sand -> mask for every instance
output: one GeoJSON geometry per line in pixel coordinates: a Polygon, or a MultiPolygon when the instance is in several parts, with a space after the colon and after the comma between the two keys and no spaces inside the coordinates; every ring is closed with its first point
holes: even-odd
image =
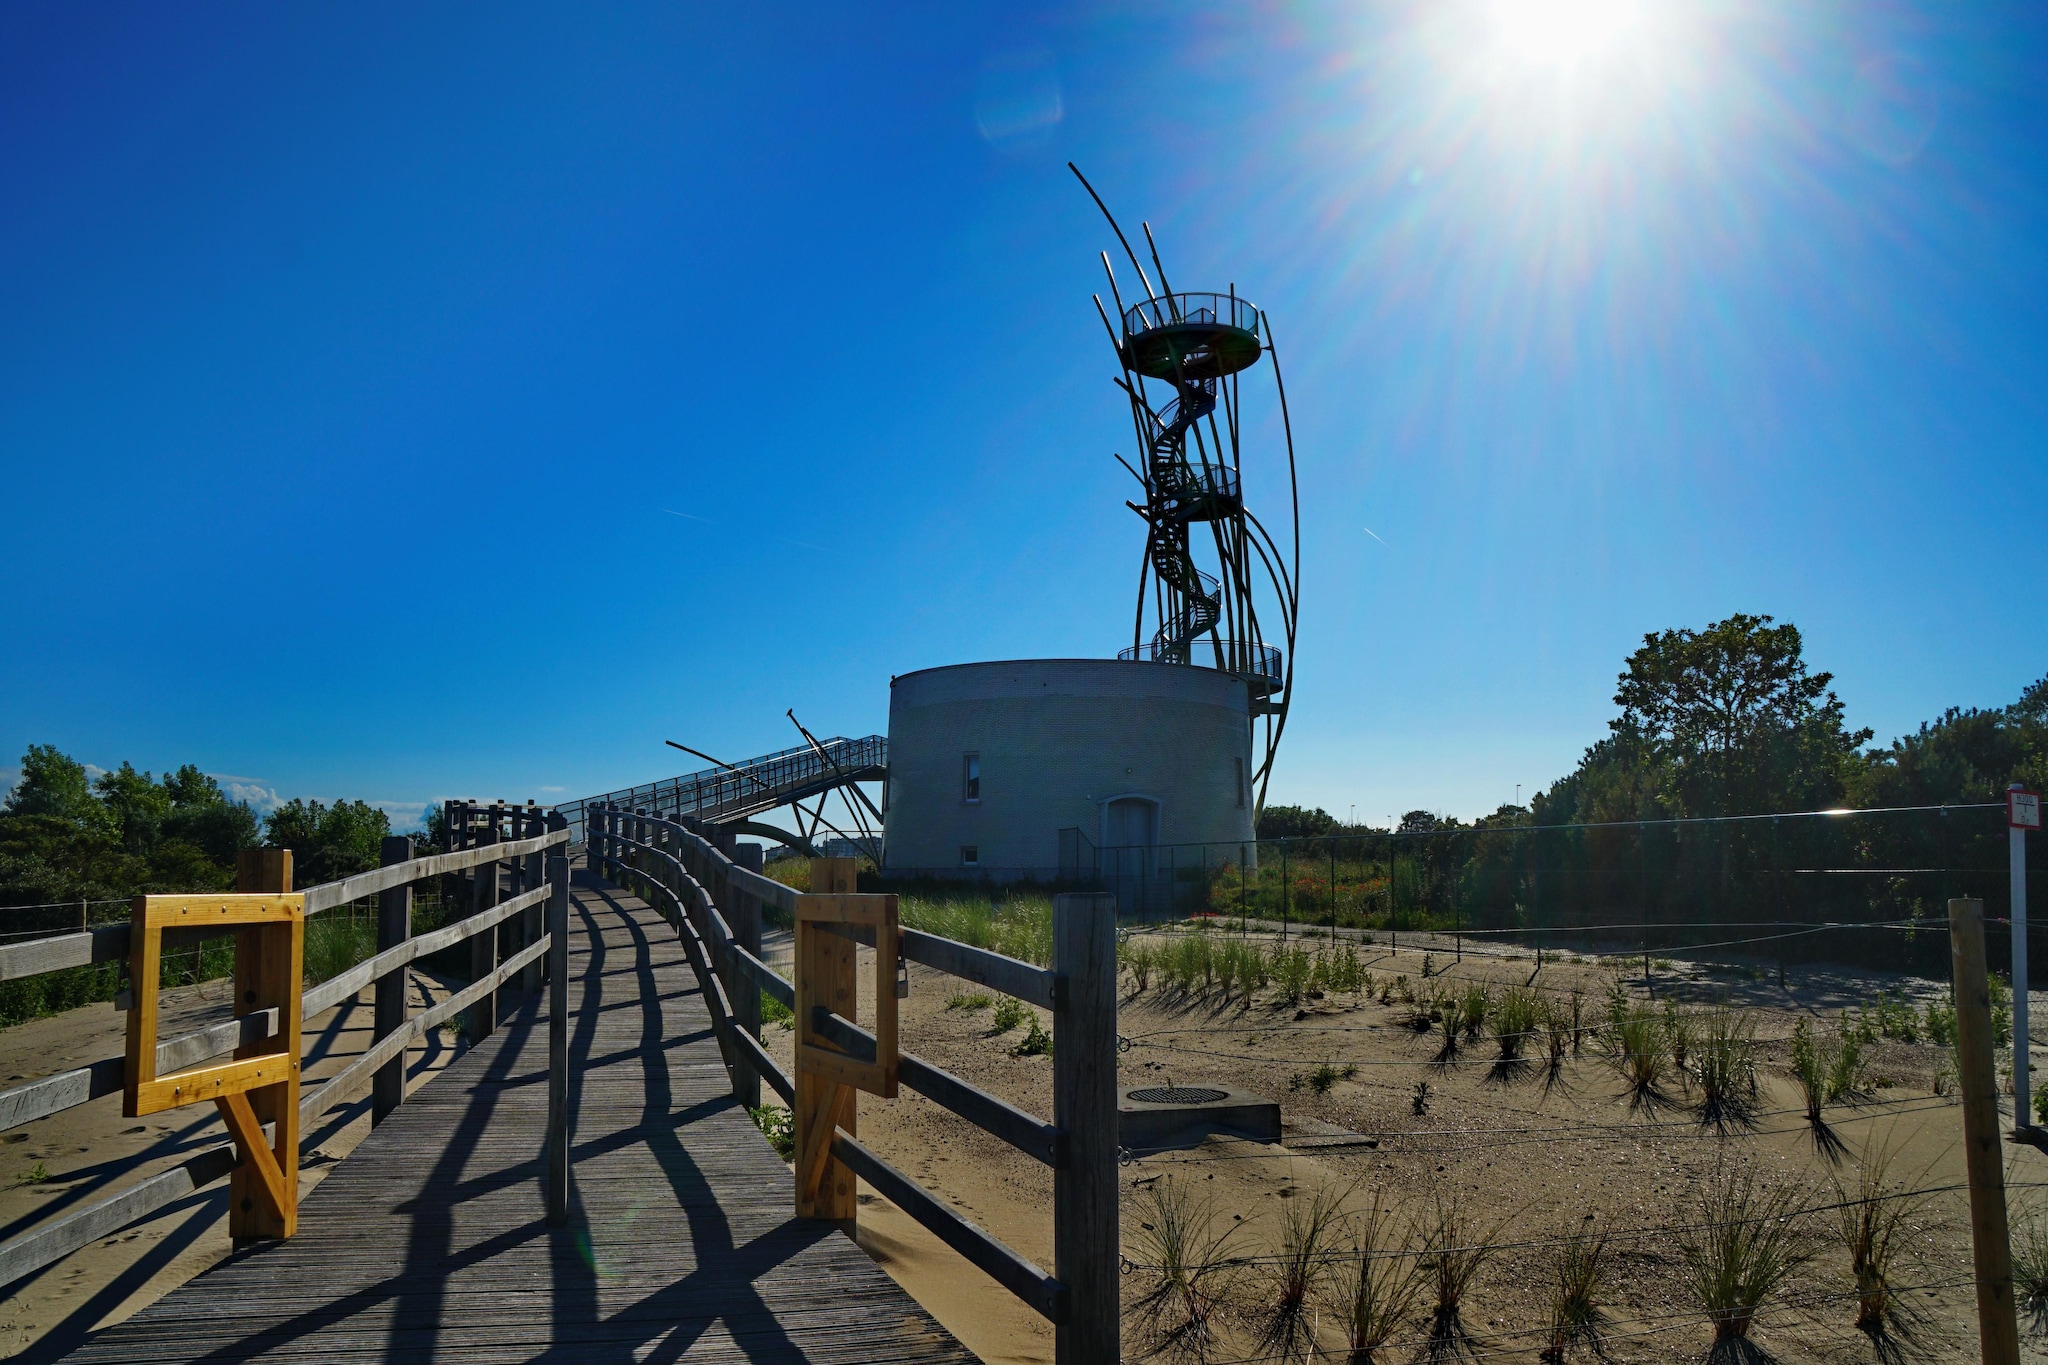
{"type": "MultiPolygon", "coordinates": [[[[1458,1200],[1509,1244],[1483,1268],[1460,1316],[1489,1359],[1538,1360],[1552,1248],[1512,1244],[1552,1241],[1590,1221],[1613,1232],[1607,1308],[1609,1359],[1634,1363],[1704,1358],[1713,1334],[1679,1284],[1680,1250],[1671,1226],[1698,1219],[1698,1196],[1723,1162],[1751,1162],[1768,1182],[1798,1185],[1809,1205],[1835,1199],[1786,1065],[1793,1023],[1802,1013],[1831,1028],[1839,1010],[1890,986],[1931,999],[1940,983],[1842,968],[1792,969],[1782,990],[1772,966],[1713,967],[1681,960],[1656,970],[1655,996],[1703,1009],[1722,1002],[1755,1012],[1762,1065],[1757,1120],[1722,1137],[1699,1123],[1680,1084],[1654,1112],[1631,1109],[1615,1071],[1589,1047],[1546,1089],[1539,1067],[1513,1078],[1495,1072],[1493,1043],[1470,1044],[1455,1067],[1432,1069],[1441,1035],[1424,1038],[1402,1025],[1409,1009],[1346,996],[1285,1004],[1269,989],[1251,1002],[1167,999],[1159,987],[1124,997],[1122,1082],[1228,1083],[1280,1100],[1286,1130],[1279,1145],[1214,1135],[1185,1149],[1135,1157],[1123,1170],[1127,1308],[1145,1291],[1147,1198],[1162,1178],[1185,1183],[1232,1234],[1233,1255],[1271,1256],[1290,1204],[1326,1187],[1348,1192],[1350,1208],[1379,1188],[1398,1209],[1420,1214],[1440,1195],[1458,1200]],[[1322,1061],[1357,1070],[1318,1094],[1307,1077],[1322,1061]],[[1427,1115],[1411,1112],[1416,1081],[1431,1085],[1427,1115]]],[[[907,1091],[894,1102],[862,1096],[858,1129],[865,1142],[1022,1254],[1051,1269],[1050,1171],[907,1091]]],[[[991,1362],[1051,1362],[1052,1329],[961,1258],[863,1186],[860,1241],[967,1347],[991,1362]]],[[[1841,1174],[1854,1188],[1855,1159],[1872,1139],[1892,1146],[1894,1172],[1919,1188],[1962,1184],[1960,1107],[1930,1092],[1942,1053],[1931,1045],[1882,1042],[1873,1049],[1871,1100],[1828,1113],[1852,1155],[1841,1174]]],[[[976,989],[915,965],[902,1014],[903,1047],[1035,1113],[1050,1117],[1052,1061],[1009,1054],[1022,1029],[995,1035],[988,1010],[948,1009],[948,999],[976,989]]],[[[1964,1193],[1954,1189],[1927,1198],[1896,1276],[1919,1319],[1903,1359],[1973,1360],[1977,1346],[1964,1193]]],[[[1873,1341],[1854,1328],[1848,1260],[1824,1216],[1803,1220],[1813,1258],[1765,1308],[1752,1339],[1786,1364],[1879,1360],[1873,1341]]],[[[1444,982],[1584,990],[1594,1017],[1619,964],[1551,958],[1539,974],[1528,954],[1454,956],[1432,951],[1430,967],[1444,982]]],[[[1226,1294],[1212,1360],[1260,1358],[1261,1305],[1271,1297],[1257,1267],[1246,1267],[1226,1294]]],[[[1420,977],[1424,958],[1407,935],[1398,956],[1381,944],[1364,949],[1376,978],[1420,977]]],[[[2009,1146],[2009,1181],[2048,1182],[2048,1155],[2009,1146]]],[[[1134,1320],[1126,1320],[1125,1358],[1141,1359],[1149,1343],[1134,1320]]],[[[1390,1358],[1407,1362],[1425,1343],[1411,1326],[1390,1358]]],[[[2024,1358],[2048,1362],[2048,1337],[2032,1335],[2024,1358]]],[[[789,1031],[771,1027],[769,1045],[787,1064],[789,1031]]],[[[2015,1206],[2037,1202],[2048,1190],[2014,1188],[2015,1206]]],[[[1629,960],[1632,996],[1642,999],[1640,959],[1629,960]]]]}

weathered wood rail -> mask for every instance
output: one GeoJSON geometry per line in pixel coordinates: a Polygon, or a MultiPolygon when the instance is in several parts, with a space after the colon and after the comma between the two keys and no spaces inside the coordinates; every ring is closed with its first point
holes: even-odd
{"type": "MultiPolygon", "coordinates": [[[[374,957],[304,992],[293,1029],[282,1029],[277,1008],[253,1011],[156,1045],[155,1073],[177,1072],[227,1053],[248,1054],[376,984],[375,1038],[369,1049],[299,1100],[296,1129],[311,1141],[317,1118],[372,1086],[374,1122],[380,1122],[404,1101],[404,1051],[434,1028],[466,1012],[473,1039],[490,1036],[499,990],[519,977],[537,989],[544,958],[552,961],[555,982],[562,981],[569,879],[566,823],[549,812],[519,811],[513,838],[415,859],[409,838],[386,839],[380,868],[301,892],[306,918],[373,896],[379,897],[379,950],[374,957]],[[408,1015],[404,985],[411,962],[464,941],[473,944],[471,983],[431,1008],[408,1015]],[[469,916],[416,938],[411,933],[411,887],[422,880],[462,873],[474,888],[469,916]],[[501,887],[509,879],[512,895],[500,901],[501,887]]],[[[0,1244],[0,1284],[31,1274],[237,1170],[236,1147],[223,1143],[0,1244]]],[[[0,1132],[124,1090],[130,1068],[123,1054],[0,1091],[0,1132]]],[[[131,924],[116,924],[0,948],[0,980],[131,958],[131,924]]],[[[546,1199],[551,1219],[567,1217],[567,1153],[562,1134],[567,1061],[565,1034],[550,1052],[550,1089],[555,1098],[546,1199]]],[[[275,879],[281,865],[283,886],[246,888],[290,891],[289,851],[259,850],[245,857],[239,880],[275,879]]],[[[165,945],[188,947],[235,932],[166,930],[165,945]]],[[[300,1036],[300,1055],[312,1051],[341,1020],[319,1033],[300,1036]]],[[[132,1009],[132,986],[115,1005],[132,1009]]]]}
{"type": "MultiPolygon", "coordinates": [[[[897,956],[1045,1007],[1055,1015],[1055,1116],[1050,1124],[907,1052],[896,1055],[895,1080],[1054,1169],[1055,1266],[1050,1274],[959,1214],[857,1139],[850,1097],[835,1115],[817,1116],[803,1079],[785,1073],[761,1044],[758,999],[765,994],[795,1011],[800,991],[761,957],[760,906],[764,901],[798,918],[803,898],[789,887],[737,864],[713,827],[592,803],[583,810],[591,866],[638,892],[670,920],[702,982],[717,1039],[743,1096],[763,1082],[791,1105],[800,1139],[813,1123],[829,1123],[829,1171],[814,1197],[814,1214],[849,1223],[856,1215],[851,1178],[856,1175],[1054,1324],[1059,1365],[1112,1365],[1119,1353],[1114,897],[1101,894],[1055,898],[1053,966],[1049,969],[911,929],[896,932],[897,956]]],[[[877,1035],[822,1005],[815,1005],[807,1033],[832,1045],[852,1063],[877,1061],[877,1035]]],[[[816,859],[812,885],[851,891],[852,860],[816,859]]],[[[838,924],[842,936],[874,946],[875,929],[838,924]]],[[[795,1195],[802,1210],[805,1197],[804,1158],[800,1152],[795,1195]]]]}

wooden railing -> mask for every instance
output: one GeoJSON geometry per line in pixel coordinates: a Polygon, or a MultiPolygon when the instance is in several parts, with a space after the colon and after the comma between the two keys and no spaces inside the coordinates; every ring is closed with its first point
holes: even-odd
{"type": "MultiPolygon", "coordinates": [[[[1054,1015],[1054,1118],[1051,1124],[906,1051],[896,1054],[896,1081],[1053,1169],[1055,1270],[1046,1271],[955,1211],[837,1124],[830,1131],[830,1160],[843,1171],[847,1198],[820,1204],[821,1214],[850,1223],[856,1214],[851,1177],[856,1175],[1054,1324],[1059,1365],[1109,1365],[1119,1359],[1116,1041],[1113,896],[1056,896],[1051,970],[910,928],[896,932],[899,957],[1050,1009],[1054,1015]]],[[[714,830],[606,805],[586,808],[586,846],[593,870],[637,891],[669,919],[700,977],[716,1033],[741,1098],[753,1105],[762,1081],[791,1105],[800,1140],[807,1119],[797,1084],[761,1046],[758,1001],[763,994],[795,1011],[799,991],[761,958],[760,905],[771,904],[797,919],[803,898],[791,888],[739,865],[714,830]]],[[[813,1008],[808,1033],[833,1045],[852,1063],[877,1061],[877,1035],[819,1004],[813,1008]]],[[[852,859],[815,859],[812,885],[851,891],[852,859]]],[[[841,924],[836,931],[872,947],[876,930],[841,924]]],[[[796,1183],[800,1206],[805,1182],[800,1160],[796,1183]]]]}
{"type": "MultiPolygon", "coordinates": [[[[311,1132],[315,1119],[372,1086],[374,1122],[380,1122],[404,1100],[404,1055],[408,1046],[466,1010],[472,1041],[489,1035],[495,1025],[497,992],[518,977],[537,990],[544,965],[551,980],[549,1155],[546,1195],[550,1222],[566,1222],[568,1189],[566,1149],[568,828],[551,812],[534,812],[519,838],[414,859],[409,837],[386,838],[380,868],[303,891],[306,919],[374,895],[380,900],[377,955],[303,992],[298,1016],[303,1022],[351,999],[374,982],[377,988],[373,1042],[369,1049],[301,1098],[297,1115],[302,1151],[328,1136],[311,1132]],[[409,1015],[405,988],[409,963],[464,941],[472,944],[470,984],[432,1007],[409,1015]],[[464,873],[471,889],[468,917],[416,937],[411,934],[412,886],[422,880],[464,873]],[[501,933],[513,940],[509,954],[498,960],[501,933]]],[[[238,1167],[235,1146],[223,1143],[0,1245],[0,1284],[13,1282],[231,1173],[238,1167]]],[[[127,1058],[116,1055],[0,1092],[0,1130],[10,1129],[125,1089],[127,1058]]],[[[0,981],[131,958],[131,924],[113,924],[76,933],[0,947],[0,981]]],[[[275,1008],[256,1011],[158,1043],[155,1073],[178,1072],[220,1054],[256,1049],[282,1030],[275,1008]]],[[[245,891],[290,891],[289,851],[255,850],[237,877],[245,891]],[[272,872],[281,864],[283,886],[248,885],[272,872]]],[[[188,948],[224,935],[214,930],[166,930],[165,946],[188,948]]],[[[338,1016],[321,1033],[302,1037],[302,1056],[342,1023],[338,1016]]],[[[133,982],[114,1005],[132,1009],[133,982]]]]}

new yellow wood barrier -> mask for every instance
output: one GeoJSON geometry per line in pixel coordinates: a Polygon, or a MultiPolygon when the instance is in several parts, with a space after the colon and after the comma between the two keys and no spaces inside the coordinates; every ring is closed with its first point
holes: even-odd
{"type": "MultiPolygon", "coordinates": [[[[240,1156],[231,1184],[230,1233],[236,1239],[292,1236],[296,1223],[304,896],[287,890],[245,891],[232,894],[135,897],[132,902],[130,980],[133,1002],[128,1015],[124,1116],[138,1117],[208,1100],[218,1105],[240,1156]],[[239,1049],[236,1059],[157,1076],[158,996],[163,930],[231,926],[235,932],[235,1012],[240,1015],[275,1008],[281,1028],[268,1038],[239,1049]],[[262,1123],[276,1124],[273,1143],[263,1142],[262,1123]]],[[[252,882],[290,883],[289,852],[257,849],[237,872],[244,889],[252,882]]]]}

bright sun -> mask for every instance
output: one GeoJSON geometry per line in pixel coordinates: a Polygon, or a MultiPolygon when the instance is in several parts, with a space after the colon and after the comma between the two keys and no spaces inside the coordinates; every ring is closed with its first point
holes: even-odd
{"type": "Polygon", "coordinates": [[[1612,47],[1637,21],[1636,0],[1496,0],[1497,32],[1504,48],[1522,59],[1537,64],[1565,64],[1595,57],[1612,47]]]}

